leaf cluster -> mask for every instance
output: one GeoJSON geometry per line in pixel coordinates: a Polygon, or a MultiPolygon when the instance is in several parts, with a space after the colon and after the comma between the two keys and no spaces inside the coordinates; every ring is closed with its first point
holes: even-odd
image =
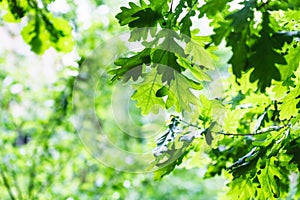
{"type": "Polygon", "coordinates": [[[154,150],[155,160],[150,166],[159,168],[155,173],[155,178],[159,179],[173,170],[176,166],[189,159],[189,155],[200,152],[209,156],[211,162],[207,167],[206,178],[222,174],[228,176],[230,180],[228,196],[232,199],[270,199],[283,198],[293,195],[296,199],[299,192],[290,195],[290,174],[299,174],[299,157],[296,152],[298,148],[299,134],[299,60],[299,20],[299,3],[293,0],[283,1],[268,0],[264,1],[249,0],[239,3],[239,8],[232,7],[233,1],[207,0],[202,5],[197,1],[184,0],[177,3],[167,1],[160,4],[159,8],[153,5],[158,1],[140,2],[140,6],[131,2],[129,8],[123,7],[117,17],[121,25],[128,25],[132,31],[130,41],[141,41],[146,49],[134,55],[117,59],[115,63],[118,67],[111,71],[114,76],[113,80],[121,79],[139,81],[134,87],[136,90],[132,98],[137,101],[137,106],[141,108],[143,115],[153,111],[157,113],[158,109],[150,110],[154,105],[164,107],[168,109],[174,106],[177,112],[193,113],[196,117],[191,119],[195,124],[173,117],[167,131],[158,141],[156,149],[154,150]],[[211,78],[206,72],[216,70],[212,54],[215,45],[220,46],[224,43],[229,47],[232,53],[228,61],[231,75],[225,82],[225,93],[221,99],[209,99],[206,95],[195,96],[188,88],[200,90],[204,83],[210,82],[211,78]],[[206,17],[210,19],[210,25],[215,32],[208,37],[199,36],[197,31],[191,29],[198,19],[192,20],[196,16],[200,19],[206,17]],[[172,29],[167,34],[159,30],[165,28],[172,29]],[[185,42],[185,47],[178,45],[178,40],[185,42]],[[205,145],[210,146],[211,151],[203,150],[205,145]],[[139,33],[138,28],[148,27],[139,33]],[[151,19],[146,17],[147,12],[151,17],[151,19]]]}
{"type": "Polygon", "coordinates": [[[27,20],[27,25],[22,29],[21,34],[25,42],[30,45],[32,51],[38,54],[43,54],[49,47],[53,47],[58,51],[66,52],[70,52],[73,48],[73,42],[74,44],[72,33],[71,34],[72,29],[68,21],[60,17],[56,16],[52,13],[48,11],[47,6],[53,1],[46,1],[44,0],[39,3],[34,0],[25,1],[9,0],[4,0],[0,2],[0,8],[6,12],[2,18],[7,22],[11,22],[15,23],[23,20],[27,20]]]}

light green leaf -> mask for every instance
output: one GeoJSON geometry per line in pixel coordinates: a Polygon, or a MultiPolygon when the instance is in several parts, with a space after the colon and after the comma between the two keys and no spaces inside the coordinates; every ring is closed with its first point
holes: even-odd
{"type": "Polygon", "coordinates": [[[73,48],[74,43],[73,41],[71,32],[72,30],[68,22],[63,19],[54,17],[52,14],[42,15],[42,19],[37,16],[32,20],[28,22],[28,23],[23,29],[21,33],[24,40],[26,42],[31,46],[32,51],[38,54],[42,54],[51,46],[55,48],[56,50],[64,52],[70,52],[73,48]]]}
{"type": "Polygon", "coordinates": [[[140,83],[136,84],[133,86],[136,90],[132,96],[131,99],[137,101],[136,106],[141,109],[141,113],[144,115],[149,114],[149,112],[158,113],[159,109],[159,106],[164,107],[164,102],[162,98],[156,97],[156,93],[159,89],[163,87],[163,85],[161,81],[161,74],[160,76],[154,68],[153,70],[145,75],[144,79],[145,80],[140,83]]]}
{"type": "Polygon", "coordinates": [[[72,33],[72,29],[68,21],[62,18],[56,17],[55,17],[51,14],[49,14],[44,18],[45,22],[45,28],[49,33],[51,44],[56,50],[64,52],[69,52],[73,50],[74,44],[72,33]]]}
{"type": "Polygon", "coordinates": [[[168,10],[169,6],[168,7],[168,2],[170,2],[170,0],[161,0],[159,1],[151,1],[150,3],[150,7],[154,10],[159,12],[166,11],[168,10]]]}
{"type": "Polygon", "coordinates": [[[203,69],[199,66],[198,65],[194,65],[192,66],[191,64],[186,58],[178,57],[178,63],[185,68],[190,70],[194,77],[197,78],[198,81],[212,81],[212,79],[206,72],[205,74],[205,70],[203,67],[203,69]]]}
{"type": "Polygon", "coordinates": [[[282,173],[280,172],[278,167],[277,167],[273,164],[276,159],[275,157],[272,157],[267,163],[264,169],[261,169],[261,173],[258,175],[258,179],[260,183],[261,187],[258,198],[260,199],[263,198],[270,198],[270,197],[274,198],[278,198],[280,195],[280,191],[278,183],[282,178],[282,173]]]}
{"type": "Polygon", "coordinates": [[[3,20],[7,21],[5,22],[17,23],[21,21],[21,19],[19,18],[15,18],[13,14],[11,12],[7,12],[3,17],[3,20]]]}
{"type": "Polygon", "coordinates": [[[246,109],[237,109],[235,110],[227,110],[225,114],[224,124],[223,128],[225,132],[234,133],[236,132],[238,127],[239,127],[240,119],[244,118],[242,117],[249,111],[246,109]]]}
{"type": "Polygon", "coordinates": [[[207,68],[210,69],[214,69],[215,67],[213,56],[209,51],[204,48],[204,42],[207,40],[205,39],[207,38],[198,36],[199,37],[194,37],[186,46],[185,53],[189,54],[189,58],[191,58],[193,64],[202,65],[207,68]]]}
{"type": "MultiPolygon", "coordinates": [[[[265,108],[262,106],[266,106],[271,103],[271,102],[270,98],[266,95],[262,93],[250,93],[246,98],[241,101],[242,104],[248,104],[254,107],[257,106],[257,110],[258,109],[260,110],[265,108]]],[[[262,110],[261,112],[263,112],[262,110]]]]}
{"type": "Polygon", "coordinates": [[[256,196],[255,195],[257,184],[253,182],[250,178],[246,176],[247,177],[240,177],[235,179],[227,185],[231,188],[227,194],[228,198],[229,196],[231,200],[250,199],[251,199],[256,196]]]}
{"type": "Polygon", "coordinates": [[[29,22],[28,23],[23,29],[21,33],[24,40],[27,43],[31,46],[31,50],[36,53],[39,54],[46,52],[44,51],[50,47],[49,36],[49,34],[45,29],[42,23],[42,21],[37,18],[36,19],[29,22]]]}
{"type": "Polygon", "coordinates": [[[282,106],[281,104],[279,108],[280,110],[280,117],[279,115],[280,120],[289,119],[294,116],[296,116],[298,115],[298,111],[297,107],[296,107],[299,101],[299,98],[296,98],[299,96],[300,92],[300,88],[298,85],[296,88],[292,89],[290,93],[289,93],[284,97],[282,101],[283,101],[282,106]]]}
{"type": "Polygon", "coordinates": [[[285,57],[286,61],[287,61],[287,65],[278,65],[278,69],[279,69],[281,75],[281,79],[284,80],[288,79],[300,65],[300,47],[295,48],[291,47],[290,49],[289,47],[289,51],[288,53],[285,57]]]}
{"type": "Polygon", "coordinates": [[[169,90],[167,102],[168,107],[173,106],[174,104],[176,111],[180,112],[183,111],[191,111],[191,104],[198,107],[199,105],[199,101],[196,97],[191,91],[191,88],[199,87],[196,89],[201,89],[202,85],[193,82],[179,73],[175,73],[175,80],[172,81],[169,90]]]}
{"type": "Polygon", "coordinates": [[[273,85],[272,91],[274,94],[274,98],[278,99],[282,99],[285,95],[286,97],[286,91],[288,90],[287,86],[282,86],[284,85],[280,82],[275,82],[273,85]]]}

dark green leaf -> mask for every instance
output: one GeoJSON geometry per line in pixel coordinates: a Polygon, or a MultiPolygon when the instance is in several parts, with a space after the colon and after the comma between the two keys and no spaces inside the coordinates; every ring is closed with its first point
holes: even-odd
{"type": "Polygon", "coordinates": [[[141,77],[142,70],[142,66],[143,64],[148,65],[150,62],[150,54],[151,50],[147,48],[133,56],[128,58],[119,58],[113,63],[117,66],[121,66],[117,68],[110,71],[108,72],[113,75],[115,76],[112,78],[112,82],[119,79],[123,77],[125,78],[125,81],[129,80],[131,77],[133,80],[137,80],[140,75],[141,77]]]}
{"type": "Polygon", "coordinates": [[[163,87],[159,89],[156,93],[156,96],[159,97],[163,97],[167,95],[168,95],[168,88],[165,86],[163,86],[163,87]]]}

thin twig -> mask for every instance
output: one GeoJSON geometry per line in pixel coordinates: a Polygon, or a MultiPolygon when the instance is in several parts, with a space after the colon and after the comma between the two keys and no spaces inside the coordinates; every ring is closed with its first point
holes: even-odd
{"type": "MultiPolygon", "coordinates": [[[[254,133],[231,133],[217,132],[214,133],[219,134],[227,136],[253,136],[263,134],[274,131],[277,131],[287,126],[271,126],[269,127],[268,127],[262,130],[259,130],[254,133]]],[[[205,129],[201,127],[190,123],[180,119],[178,120],[186,124],[191,127],[194,127],[200,130],[201,130],[205,129]]]]}
{"type": "Polygon", "coordinates": [[[189,126],[194,127],[198,129],[203,129],[203,128],[196,125],[190,123],[180,119],[178,120],[188,125],[189,126]]]}
{"type": "Polygon", "coordinates": [[[277,131],[285,127],[286,126],[272,126],[274,127],[269,127],[265,130],[260,130],[255,133],[246,133],[244,134],[240,133],[242,134],[236,133],[229,133],[217,132],[217,134],[220,134],[228,136],[253,136],[263,134],[274,131],[277,131]]]}

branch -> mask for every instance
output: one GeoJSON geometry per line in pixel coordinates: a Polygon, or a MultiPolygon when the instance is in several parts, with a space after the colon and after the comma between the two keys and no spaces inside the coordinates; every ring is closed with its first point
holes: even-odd
{"type": "MultiPolygon", "coordinates": [[[[281,130],[283,128],[287,126],[285,125],[281,125],[283,126],[272,126],[265,128],[261,130],[259,130],[254,133],[233,133],[217,132],[214,133],[219,134],[227,136],[253,136],[267,133],[269,132],[281,130]]],[[[190,123],[180,119],[178,120],[186,124],[191,127],[194,127],[200,130],[201,130],[205,129],[201,127],[190,123]]]]}
{"type": "Polygon", "coordinates": [[[263,134],[274,131],[277,131],[285,127],[286,126],[271,126],[264,129],[256,131],[258,132],[252,133],[247,133],[243,134],[235,133],[231,133],[217,132],[217,134],[220,134],[230,136],[253,136],[263,134]]]}

